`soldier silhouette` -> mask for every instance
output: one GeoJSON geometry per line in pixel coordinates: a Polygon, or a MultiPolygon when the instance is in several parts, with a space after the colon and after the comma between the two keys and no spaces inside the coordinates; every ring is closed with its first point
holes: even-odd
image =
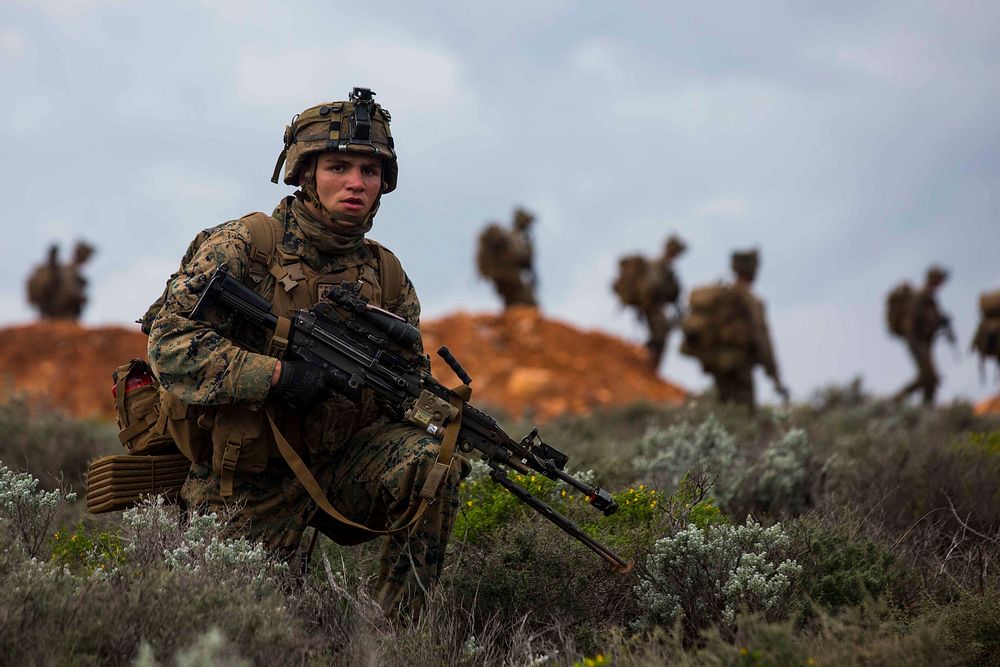
{"type": "Polygon", "coordinates": [[[533,244],[530,231],[535,219],[533,215],[522,208],[517,208],[514,213],[511,229],[507,229],[496,223],[489,224],[480,234],[476,259],[479,274],[492,282],[498,294],[503,300],[505,309],[515,305],[537,306],[536,292],[537,278],[533,264],[533,244]]]}
{"type": "Polygon", "coordinates": [[[662,256],[654,259],[648,259],[640,255],[629,255],[619,260],[619,274],[612,286],[623,305],[634,309],[639,320],[645,323],[649,331],[649,336],[645,345],[649,353],[649,362],[654,373],[658,369],[667,346],[669,335],[681,316],[679,301],[681,289],[674,267],[675,260],[686,251],[686,245],[678,236],[672,235],[667,239],[662,256]]]}
{"type": "Polygon", "coordinates": [[[27,281],[27,300],[39,312],[41,319],[55,319],[78,320],[87,301],[86,289],[88,280],[82,275],[82,267],[94,253],[94,247],[80,240],[75,246],[72,260],[66,264],[59,262],[59,245],[53,244],[49,247],[46,260],[34,268],[27,281]]]}

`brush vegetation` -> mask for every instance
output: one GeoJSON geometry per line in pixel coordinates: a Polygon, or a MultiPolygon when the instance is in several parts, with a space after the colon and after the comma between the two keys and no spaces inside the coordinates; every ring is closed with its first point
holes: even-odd
{"type": "MultiPolygon", "coordinates": [[[[426,613],[416,623],[387,620],[367,592],[377,566],[378,543],[343,549],[323,538],[305,575],[294,563],[277,563],[258,544],[223,538],[217,515],[182,517],[177,508],[155,498],[127,512],[92,518],[81,511],[82,474],[90,458],[119,449],[112,426],[35,413],[17,401],[0,405],[0,650],[10,664],[121,665],[648,665],[1000,665],[1000,484],[1000,421],[974,415],[967,404],[924,410],[871,399],[854,386],[821,391],[810,403],[748,415],[704,399],[677,408],[642,404],[547,424],[545,439],[570,454],[572,469],[613,491],[621,510],[605,519],[560,485],[540,477],[520,477],[519,482],[637,564],[625,577],[492,484],[479,464],[462,484],[462,513],[455,527],[446,573],[426,613]]],[[[529,425],[508,423],[513,434],[529,425]]]]}

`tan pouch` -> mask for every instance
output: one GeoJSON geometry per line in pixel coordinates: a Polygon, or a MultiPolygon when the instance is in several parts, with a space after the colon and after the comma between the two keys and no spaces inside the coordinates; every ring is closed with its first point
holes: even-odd
{"type": "Polygon", "coordinates": [[[136,358],[117,368],[113,374],[115,408],[121,444],[133,455],[143,455],[175,452],[176,448],[173,439],[166,429],[166,416],[161,409],[159,384],[146,362],[136,358]]]}
{"type": "Polygon", "coordinates": [[[232,494],[233,477],[235,473],[260,473],[267,467],[269,447],[269,431],[265,431],[264,425],[265,417],[263,411],[256,411],[243,406],[220,406],[215,415],[211,433],[212,445],[212,467],[221,477],[221,492],[224,497],[232,494]]]}
{"type": "Polygon", "coordinates": [[[191,462],[198,463],[208,461],[212,454],[213,447],[211,430],[217,408],[212,407],[188,405],[169,392],[160,389],[161,410],[166,416],[166,429],[177,447],[191,462]]]}
{"type": "Polygon", "coordinates": [[[317,455],[328,455],[339,451],[356,431],[360,420],[360,411],[352,401],[343,397],[337,397],[321,403],[312,408],[303,420],[302,433],[302,441],[310,452],[317,455]]]}

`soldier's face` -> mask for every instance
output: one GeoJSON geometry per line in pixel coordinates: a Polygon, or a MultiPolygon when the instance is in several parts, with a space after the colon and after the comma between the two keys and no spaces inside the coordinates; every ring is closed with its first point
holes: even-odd
{"type": "Polygon", "coordinates": [[[336,217],[351,224],[359,224],[367,215],[376,201],[382,186],[382,164],[379,158],[362,155],[342,153],[326,153],[318,156],[315,174],[316,190],[320,200],[325,208],[336,217]]]}

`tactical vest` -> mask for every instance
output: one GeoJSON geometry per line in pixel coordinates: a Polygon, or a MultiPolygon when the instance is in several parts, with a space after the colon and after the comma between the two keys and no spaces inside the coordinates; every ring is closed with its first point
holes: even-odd
{"type": "MultiPolygon", "coordinates": [[[[275,315],[286,317],[296,310],[309,308],[326,298],[330,288],[343,282],[360,283],[360,293],[373,305],[393,310],[402,294],[404,283],[403,269],[397,257],[375,241],[365,239],[365,246],[369,251],[369,257],[353,257],[331,274],[320,274],[292,254],[278,247],[285,227],[282,221],[258,212],[241,217],[250,235],[249,264],[242,282],[258,293],[269,298],[275,315]]],[[[164,426],[180,450],[193,462],[212,461],[213,469],[220,473],[222,480],[221,491],[224,496],[232,494],[233,476],[239,472],[254,473],[263,471],[271,458],[279,456],[263,411],[236,405],[205,407],[187,405],[168,392],[161,390],[161,410],[164,426]]],[[[317,455],[330,455],[373,416],[376,408],[367,397],[359,407],[346,399],[334,399],[321,404],[305,415],[279,411],[278,420],[281,430],[296,450],[317,455]]],[[[265,345],[252,345],[239,341],[251,351],[281,357],[287,344],[287,332],[277,330],[269,337],[265,345]]]]}

